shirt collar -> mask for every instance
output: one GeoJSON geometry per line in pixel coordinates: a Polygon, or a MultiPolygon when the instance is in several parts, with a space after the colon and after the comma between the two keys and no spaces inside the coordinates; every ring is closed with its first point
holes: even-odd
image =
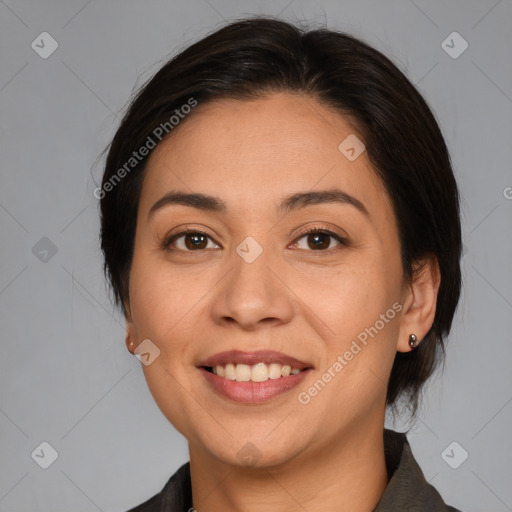
{"type": "MultiPolygon", "coordinates": [[[[458,512],[457,510],[446,505],[434,487],[427,482],[418,464],[414,458],[405,434],[385,429],[384,436],[385,457],[389,481],[384,493],[373,512],[387,512],[399,510],[406,510],[410,512],[458,512]]],[[[192,497],[189,461],[179,468],[162,489],[159,512],[187,512],[192,509],[192,497]]]]}
{"type": "Polygon", "coordinates": [[[386,429],[384,435],[385,456],[389,482],[374,512],[386,512],[400,510],[406,510],[410,512],[426,512],[435,511],[458,512],[453,508],[447,506],[435,488],[427,482],[420,467],[413,456],[411,448],[405,434],[386,429]]]}

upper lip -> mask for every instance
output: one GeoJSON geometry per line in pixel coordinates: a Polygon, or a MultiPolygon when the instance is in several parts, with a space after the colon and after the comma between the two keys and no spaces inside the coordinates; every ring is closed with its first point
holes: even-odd
{"type": "Polygon", "coordinates": [[[218,353],[200,362],[197,367],[211,367],[219,365],[224,366],[229,363],[238,364],[254,365],[258,363],[263,362],[268,364],[275,363],[286,365],[302,370],[308,368],[312,368],[312,365],[285,354],[276,351],[268,350],[264,350],[252,352],[246,352],[238,350],[231,350],[218,353]]]}

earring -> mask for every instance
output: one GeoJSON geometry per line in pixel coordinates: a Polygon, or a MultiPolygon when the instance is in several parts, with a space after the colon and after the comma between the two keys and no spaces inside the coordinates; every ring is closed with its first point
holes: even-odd
{"type": "Polygon", "coordinates": [[[411,334],[409,337],[409,344],[412,349],[415,349],[418,345],[419,343],[416,335],[415,334],[411,334]]]}

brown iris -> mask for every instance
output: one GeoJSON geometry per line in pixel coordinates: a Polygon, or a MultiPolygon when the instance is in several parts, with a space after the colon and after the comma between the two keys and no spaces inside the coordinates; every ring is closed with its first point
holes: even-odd
{"type": "Polygon", "coordinates": [[[331,236],[324,233],[315,233],[308,236],[308,245],[311,249],[315,250],[322,249],[329,249],[330,240],[331,236]]]}
{"type": "Polygon", "coordinates": [[[206,235],[199,233],[189,233],[184,236],[185,241],[185,245],[188,249],[192,250],[197,249],[205,249],[208,242],[208,238],[206,235]]]}

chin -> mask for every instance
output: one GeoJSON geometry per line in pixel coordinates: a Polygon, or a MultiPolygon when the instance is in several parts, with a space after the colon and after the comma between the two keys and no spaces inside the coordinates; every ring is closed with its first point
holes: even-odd
{"type": "MultiPolygon", "coordinates": [[[[241,468],[256,470],[260,469],[265,470],[278,467],[287,464],[304,451],[305,447],[297,443],[298,439],[292,438],[287,438],[286,440],[268,439],[263,438],[260,440],[255,436],[251,439],[244,435],[244,439],[230,439],[231,443],[224,443],[223,448],[219,449],[219,443],[213,446],[209,446],[203,445],[205,450],[209,451],[212,456],[230,466],[235,466],[241,468]]],[[[211,445],[211,438],[207,443],[211,445]]]]}

